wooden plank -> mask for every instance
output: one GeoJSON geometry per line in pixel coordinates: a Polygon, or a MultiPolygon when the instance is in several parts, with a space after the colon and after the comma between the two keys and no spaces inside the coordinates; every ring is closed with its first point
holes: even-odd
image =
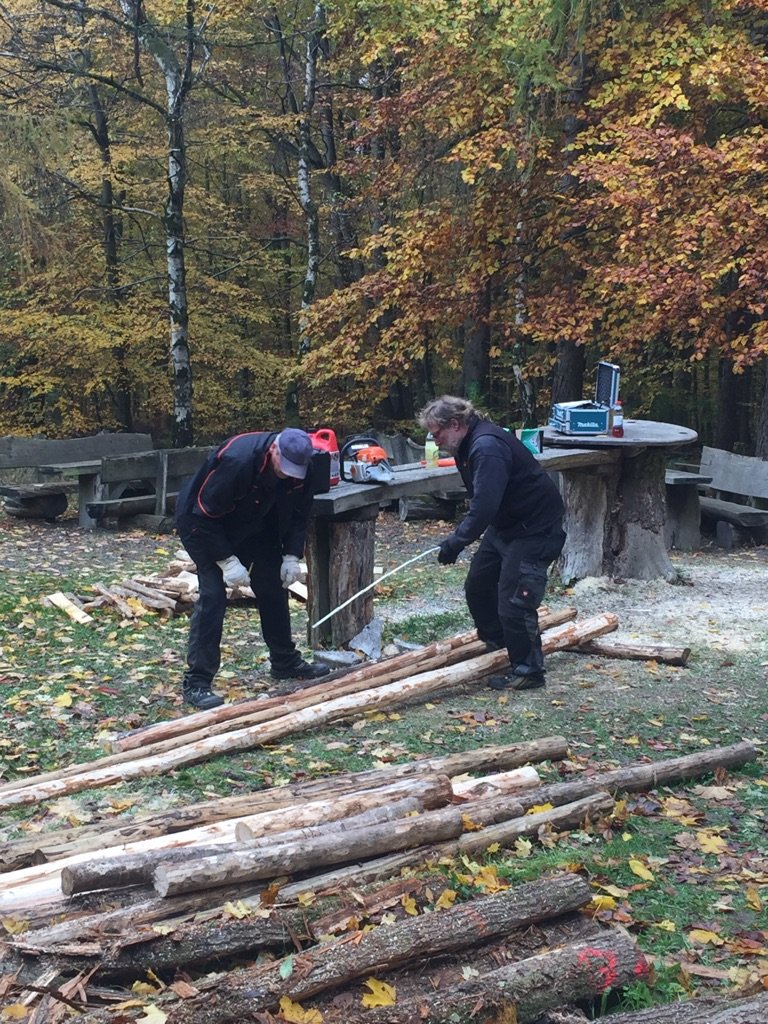
{"type": "Polygon", "coordinates": [[[768,510],[755,509],[748,506],[709,497],[701,495],[700,502],[702,516],[726,521],[735,525],[747,528],[752,527],[768,527],[768,510]]]}
{"type": "Polygon", "coordinates": [[[135,433],[112,433],[65,439],[26,438],[9,436],[0,437],[0,469],[5,469],[35,466],[43,463],[72,462],[94,459],[113,454],[151,450],[153,446],[151,435],[135,433]]]}
{"type": "Polygon", "coordinates": [[[67,616],[77,623],[85,625],[93,622],[93,618],[80,608],[62,592],[55,592],[46,596],[45,601],[65,612],[67,616]]]}
{"type": "MultiPolygon", "coordinates": [[[[151,494],[115,499],[91,501],[85,503],[88,515],[97,520],[113,517],[122,518],[143,513],[154,513],[155,503],[155,496],[151,494]]],[[[177,492],[167,493],[167,505],[172,508],[175,504],[177,492]]]]}
{"type": "Polygon", "coordinates": [[[183,449],[162,449],[131,455],[108,457],[102,460],[100,474],[102,482],[107,483],[125,482],[132,480],[156,480],[162,469],[163,461],[167,462],[167,477],[170,479],[189,476],[196,472],[211,452],[216,449],[213,445],[183,449]]]}
{"type": "Polygon", "coordinates": [[[126,482],[133,480],[153,480],[157,477],[159,452],[149,451],[135,454],[108,457],[102,458],[99,474],[101,482],[105,484],[126,482]]]}
{"type": "Polygon", "coordinates": [[[738,455],[720,449],[703,447],[700,468],[702,472],[712,474],[712,488],[719,491],[751,497],[768,499],[768,462],[761,459],[738,455]]]}
{"type": "Polygon", "coordinates": [[[702,484],[708,484],[712,482],[712,476],[699,473],[689,472],[676,469],[667,469],[665,472],[665,484],[668,486],[683,486],[687,485],[692,486],[702,484]]]}

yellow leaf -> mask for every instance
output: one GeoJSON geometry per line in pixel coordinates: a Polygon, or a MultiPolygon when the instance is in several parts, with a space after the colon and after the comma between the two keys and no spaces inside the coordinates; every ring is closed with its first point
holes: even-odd
{"type": "Polygon", "coordinates": [[[315,901],[317,897],[315,892],[310,891],[308,892],[298,894],[298,902],[303,906],[307,907],[312,905],[315,901]]]}
{"type": "Polygon", "coordinates": [[[676,927],[675,923],[667,919],[661,921],[656,923],[654,927],[670,932],[676,932],[676,927]]]}
{"type": "Polygon", "coordinates": [[[462,820],[464,831],[470,832],[480,830],[481,826],[472,821],[468,814],[464,813],[462,815],[462,820]]]}
{"type": "Polygon", "coordinates": [[[394,987],[371,976],[364,983],[371,991],[362,996],[362,1005],[368,1008],[382,1007],[394,1005],[396,1001],[396,991],[394,987]]]}
{"type": "Polygon", "coordinates": [[[418,916],[418,908],[414,898],[410,895],[404,893],[401,899],[401,903],[407,914],[414,916],[418,916]]]}
{"type": "Polygon", "coordinates": [[[155,995],[159,992],[157,987],[146,982],[136,981],[131,985],[131,991],[140,996],[150,996],[155,995]]]}
{"type": "Polygon", "coordinates": [[[70,693],[65,692],[56,697],[53,702],[53,705],[64,708],[69,707],[73,704],[73,699],[70,693]]]}
{"type": "Polygon", "coordinates": [[[725,942],[717,933],[704,929],[691,929],[687,934],[690,941],[700,945],[709,945],[722,946],[725,942]]]}
{"type": "Polygon", "coordinates": [[[530,815],[531,814],[541,813],[547,811],[552,810],[554,806],[550,803],[545,803],[540,805],[535,805],[529,808],[525,813],[530,815]]]}
{"type": "Polygon", "coordinates": [[[654,876],[641,861],[634,859],[629,859],[628,864],[631,871],[637,876],[647,881],[654,881],[654,876]]]}
{"type": "Polygon", "coordinates": [[[748,906],[753,910],[760,912],[763,908],[763,904],[757,887],[753,885],[747,886],[745,895],[748,906]]]}
{"type": "Polygon", "coordinates": [[[144,1016],[137,1019],[137,1024],[164,1024],[167,1019],[167,1014],[155,1006],[148,1006],[144,1016]]]}
{"type": "Polygon", "coordinates": [[[29,922],[25,921],[17,920],[10,918],[0,918],[0,923],[7,933],[13,935],[22,933],[28,930],[29,926],[29,922]]]}
{"type": "Polygon", "coordinates": [[[591,907],[598,911],[615,909],[617,902],[613,897],[606,895],[596,895],[592,897],[591,903],[591,907]]]}
{"type": "Polygon", "coordinates": [[[700,848],[703,852],[717,855],[725,852],[728,848],[727,842],[720,836],[706,832],[699,832],[697,835],[697,841],[700,848]]]}
{"type": "Polygon", "coordinates": [[[228,916],[238,919],[246,918],[251,912],[251,908],[242,901],[233,902],[229,901],[224,904],[223,909],[228,916]]]}
{"type": "Polygon", "coordinates": [[[435,904],[435,909],[448,909],[452,907],[457,897],[456,891],[447,889],[442,892],[435,904]]]}
{"type": "Polygon", "coordinates": [[[153,924],[151,927],[154,932],[159,935],[167,935],[175,931],[175,926],[171,925],[163,924],[153,924]]]}
{"type": "Polygon", "coordinates": [[[315,1009],[305,1010],[299,1003],[293,1002],[288,996],[282,996],[279,1003],[280,1013],[284,1020],[293,1024],[322,1024],[323,1017],[320,1011],[315,1009]]]}
{"type": "Polygon", "coordinates": [[[520,836],[515,842],[515,851],[517,855],[523,858],[526,858],[531,856],[533,845],[531,841],[520,836]]]}
{"type": "Polygon", "coordinates": [[[500,849],[500,843],[495,842],[487,847],[486,852],[490,854],[496,854],[500,849]]]}
{"type": "Polygon", "coordinates": [[[618,899],[627,897],[629,894],[629,890],[611,884],[607,885],[602,885],[596,886],[604,892],[618,899]]]}
{"type": "Polygon", "coordinates": [[[5,1007],[2,1011],[2,1015],[3,1019],[12,1020],[21,1020],[27,1017],[30,1010],[30,1008],[20,1003],[15,1003],[5,1007]]]}

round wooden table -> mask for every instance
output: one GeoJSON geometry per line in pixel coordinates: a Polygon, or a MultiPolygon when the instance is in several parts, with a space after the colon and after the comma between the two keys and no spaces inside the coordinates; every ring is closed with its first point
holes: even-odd
{"type": "Polygon", "coordinates": [[[549,427],[544,429],[545,446],[616,451],[617,459],[608,465],[572,471],[562,476],[562,490],[565,503],[567,540],[561,559],[561,572],[565,580],[594,576],[673,579],[676,575],[667,552],[665,540],[665,472],[667,459],[674,450],[694,443],[699,435],[689,428],[661,422],[629,419],[624,421],[624,436],[619,438],[608,435],[564,435],[549,427]]]}

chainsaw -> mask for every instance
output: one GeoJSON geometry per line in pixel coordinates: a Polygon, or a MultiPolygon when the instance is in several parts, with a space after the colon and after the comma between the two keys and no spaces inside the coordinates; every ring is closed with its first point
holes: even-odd
{"type": "Polygon", "coordinates": [[[379,445],[375,438],[364,436],[354,436],[343,445],[339,456],[341,476],[344,480],[360,483],[389,484],[394,480],[394,473],[385,450],[379,445]]]}

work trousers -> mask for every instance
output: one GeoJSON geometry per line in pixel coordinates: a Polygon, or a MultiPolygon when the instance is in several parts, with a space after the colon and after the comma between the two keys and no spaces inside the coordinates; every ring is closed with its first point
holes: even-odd
{"type": "MultiPolygon", "coordinates": [[[[301,657],[292,639],[287,590],[282,586],[280,575],[282,556],[278,536],[269,529],[248,538],[233,551],[246,568],[250,567],[251,586],[257,601],[263,639],[268,649],[272,667],[280,670],[293,668],[300,662],[301,657]]],[[[187,670],[184,677],[184,684],[190,688],[209,688],[220,666],[222,633],[226,607],[226,590],[221,569],[205,552],[203,545],[182,534],[182,542],[198,568],[199,596],[191,617],[187,654],[187,670]]]]}
{"type": "Polygon", "coordinates": [[[487,529],[471,562],[465,585],[467,604],[481,639],[499,648],[506,647],[513,671],[525,676],[543,671],[543,657],[537,612],[545,592],[548,567],[561,553],[565,540],[565,534],[559,521],[548,532],[538,535],[509,538],[491,526],[487,529]]]}

